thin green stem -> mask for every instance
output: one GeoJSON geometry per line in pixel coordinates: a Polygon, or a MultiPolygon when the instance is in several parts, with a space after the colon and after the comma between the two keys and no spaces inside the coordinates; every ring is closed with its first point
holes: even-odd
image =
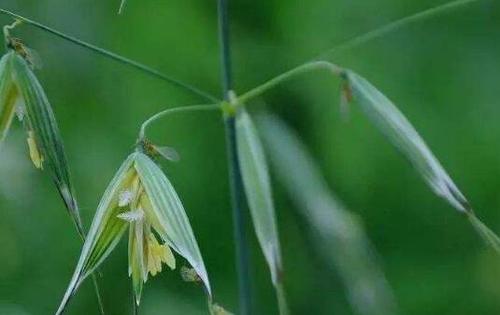
{"type": "Polygon", "coordinates": [[[159,79],[197,95],[202,98],[215,103],[220,101],[218,98],[189,84],[162,73],[155,69],[125,57],[86,42],[66,34],[40,23],[24,17],[4,9],[0,9],[0,13],[3,14],[8,15],[27,24],[52,34],[63,39],[90,50],[98,54],[132,67],[145,73],[159,79]]]}
{"type": "Polygon", "coordinates": [[[94,292],[95,290],[97,300],[98,302],[98,306],[100,314],[105,314],[104,308],[104,304],[102,300],[100,289],[98,281],[97,276],[96,274],[92,274],[91,279],[92,277],[92,281],[94,288],[94,292]]]}
{"type": "Polygon", "coordinates": [[[353,38],[322,53],[313,59],[323,59],[335,53],[343,52],[360,46],[368,42],[381,37],[387,34],[414,23],[419,22],[467,5],[482,0],[455,0],[411,15],[400,19],[388,24],[353,38]]]}
{"type": "MultiPolygon", "coordinates": [[[[98,272],[94,273],[92,273],[91,277],[98,304],[98,308],[101,315],[104,315],[105,313],[104,309],[104,305],[101,294],[97,274],[98,276],[98,272]]],[[[81,222],[81,219],[79,215],[76,218],[74,222],[75,227],[80,238],[83,244],[85,244],[86,237],[86,233],[84,228],[81,222]]]]}
{"type": "Polygon", "coordinates": [[[147,127],[153,122],[163,117],[178,113],[190,112],[199,111],[208,111],[221,110],[221,104],[201,104],[199,105],[195,105],[179,107],[171,108],[162,111],[155,114],[146,120],[141,126],[139,134],[139,139],[144,139],[146,136],[145,132],[147,127]]]}
{"type": "Polygon", "coordinates": [[[228,0],[218,0],[218,23],[219,27],[218,34],[219,32],[220,50],[220,56],[222,79],[222,84],[223,92],[225,99],[229,101],[230,93],[232,90],[232,67],[230,49],[230,30],[229,23],[228,4],[228,0]]]}
{"type": "Polygon", "coordinates": [[[248,102],[258,96],[259,96],[278,85],[293,78],[298,75],[312,71],[325,69],[326,70],[330,69],[337,75],[341,74],[343,70],[336,65],[324,60],[321,60],[334,53],[343,52],[354,48],[392,32],[410,24],[430,18],[435,16],[472,3],[480,1],[481,0],[455,0],[436,7],[419,12],[396,21],[354,38],[335,47],[328,50],[317,57],[310,61],[300,65],[284,73],[249,91],[238,97],[238,102],[237,106],[248,102]]]}
{"type": "Polygon", "coordinates": [[[280,84],[290,80],[299,75],[305,74],[311,72],[320,70],[324,70],[329,71],[338,76],[342,74],[344,70],[340,67],[330,62],[326,61],[314,61],[299,66],[288,71],[268,81],[245,93],[238,97],[235,106],[240,106],[248,102],[261,95],[280,84]]]}
{"type": "MultiPolygon", "coordinates": [[[[237,271],[238,277],[239,309],[239,314],[244,315],[250,315],[252,311],[251,280],[250,273],[248,240],[247,242],[246,231],[247,219],[244,212],[244,192],[238,156],[234,113],[225,111],[225,119],[226,139],[229,173],[229,179],[231,199],[231,204],[233,216],[233,230],[235,242],[237,271]]],[[[218,13],[221,65],[223,94],[227,104],[233,104],[232,79],[232,73],[230,47],[230,32],[228,8],[228,0],[218,0],[218,13]]]]}
{"type": "Polygon", "coordinates": [[[229,178],[231,198],[231,203],[233,215],[233,231],[235,243],[237,271],[238,279],[239,309],[238,314],[244,315],[248,315],[252,314],[252,306],[251,279],[250,271],[248,242],[246,233],[247,215],[243,212],[244,208],[244,193],[237,149],[237,144],[235,122],[235,116],[228,116],[225,118],[226,132],[226,141],[229,169],[229,178]]]}

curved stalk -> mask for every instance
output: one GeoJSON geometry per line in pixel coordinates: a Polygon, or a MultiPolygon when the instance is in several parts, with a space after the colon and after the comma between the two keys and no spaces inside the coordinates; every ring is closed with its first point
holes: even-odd
{"type": "Polygon", "coordinates": [[[472,3],[480,1],[481,0],[456,0],[410,15],[368,32],[355,37],[320,54],[315,59],[323,59],[332,54],[346,51],[355,48],[375,39],[379,38],[387,34],[397,30],[403,27],[435,16],[472,3]]]}
{"type": "Polygon", "coordinates": [[[194,105],[181,107],[170,108],[157,113],[152,116],[145,121],[141,126],[139,134],[139,139],[144,139],[146,135],[145,134],[146,128],[153,122],[161,118],[172,114],[185,112],[202,111],[221,110],[221,106],[218,104],[202,104],[198,105],[194,105]]]}
{"type": "Polygon", "coordinates": [[[245,93],[238,97],[235,105],[236,107],[246,103],[263,94],[273,88],[283,83],[292,79],[296,76],[319,70],[324,70],[332,72],[334,75],[341,76],[343,72],[342,68],[330,62],[326,61],[314,61],[296,67],[268,81],[245,93]]]}
{"type": "Polygon", "coordinates": [[[373,40],[379,38],[392,32],[396,31],[405,26],[428,19],[440,14],[480,1],[481,0],[454,0],[423,11],[418,12],[382,26],[366,33],[359,35],[349,40],[323,52],[313,59],[323,59],[334,53],[343,52],[355,48],[373,40]]]}
{"type": "Polygon", "coordinates": [[[92,51],[96,53],[126,65],[130,66],[147,74],[197,95],[202,98],[212,102],[219,102],[220,100],[216,97],[191,85],[176,79],[157,70],[133,60],[122,56],[94,45],[81,40],[75,37],[66,34],[45,25],[22,16],[4,9],[0,9],[0,13],[10,16],[22,22],[52,34],[56,36],[92,51]]]}
{"type": "Polygon", "coordinates": [[[321,60],[334,53],[341,52],[355,48],[372,40],[376,39],[410,24],[433,17],[435,16],[472,3],[480,1],[481,0],[456,0],[414,14],[403,18],[366,33],[358,36],[322,53],[310,61],[300,65],[241,95],[238,99],[238,106],[249,101],[282,83],[291,79],[300,74],[306,73],[317,70],[331,70],[337,75],[342,74],[342,68],[325,60],[321,60]]]}

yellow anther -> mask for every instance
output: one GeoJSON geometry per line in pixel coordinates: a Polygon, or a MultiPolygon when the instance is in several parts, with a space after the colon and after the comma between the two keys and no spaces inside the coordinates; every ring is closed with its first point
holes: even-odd
{"type": "Polygon", "coordinates": [[[39,150],[35,140],[33,131],[29,131],[28,134],[27,143],[28,141],[29,151],[30,157],[35,167],[39,169],[43,169],[43,163],[44,159],[39,150]]]}

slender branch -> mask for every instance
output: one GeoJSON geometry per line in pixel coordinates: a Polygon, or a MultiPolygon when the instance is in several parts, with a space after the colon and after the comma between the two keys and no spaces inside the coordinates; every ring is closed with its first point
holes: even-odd
{"type": "Polygon", "coordinates": [[[230,49],[230,40],[228,6],[228,0],[218,0],[218,21],[219,29],[220,53],[220,57],[222,77],[223,92],[225,99],[229,101],[230,93],[232,89],[232,67],[230,49]]]}
{"type": "Polygon", "coordinates": [[[244,199],[245,197],[243,188],[237,149],[237,144],[235,124],[235,117],[226,117],[226,143],[229,166],[229,177],[230,183],[231,203],[233,215],[233,232],[235,241],[237,272],[238,278],[239,310],[238,314],[243,315],[250,315],[252,307],[251,280],[249,261],[249,251],[247,237],[246,233],[247,217],[244,212],[244,199]]]}
{"type": "Polygon", "coordinates": [[[387,34],[397,30],[405,26],[428,19],[443,13],[477,2],[482,0],[455,0],[414,14],[400,19],[368,32],[355,37],[328,50],[318,55],[315,59],[323,59],[335,53],[343,52],[355,48],[375,39],[379,38],[387,34]]]}
{"type": "Polygon", "coordinates": [[[242,105],[259,96],[278,85],[295,77],[295,76],[317,70],[331,70],[337,75],[341,74],[343,70],[339,66],[324,60],[319,60],[325,58],[329,55],[355,48],[370,41],[397,30],[407,25],[426,19],[430,18],[435,16],[469,4],[480,1],[481,0],[455,0],[436,7],[419,12],[396,21],[369,32],[356,37],[329,50],[323,53],[311,61],[300,65],[288,71],[241,95],[238,99],[236,106],[242,105]]]}
{"type": "MultiPolygon", "coordinates": [[[[246,235],[246,223],[247,219],[243,211],[244,207],[244,192],[238,156],[234,112],[225,112],[225,118],[226,140],[228,160],[232,212],[233,214],[233,227],[236,251],[236,259],[238,279],[239,307],[239,314],[244,315],[250,315],[252,306],[248,243],[246,235]]],[[[223,93],[227,103],[232,105],[234,102],[234,93],[232,90],[232,71],[231,66],[229,21],[228,8],[228,0],[217,0],[218,6],[218,13],[221,65],[223,93]]]]}
{"type": "Polygon", "coordinates": [[[213,102],[219,102],[218,98],[189,84],[162,73],[155,69],[135,61],[99,47],[66,34],[40,23],[24,17],[4,9],[0,9],[0,13],[10,16],[27,24],[52,34],[63,39],[90,50],[96,53],[139,70],[149,75],[169,83],[175,86],[182,88],[207,100],[213,102]]]}
{"type": "Polygon", "coordinates": [[[102,298],[98,281],[97,276],[97,274],[92,274],[91,279],[92,277],[92,281],[98,304],[98,307],[100,314],[104,315],[105,314],[104,305],[102,298]]]}
{"type": "Polygon", "coordinates": [[[221,106],[218,104],[204,104],[202,105],[195,105],[179,107],[171,108],[162,111],[155,114],[146,120],[141,126],[139,135],[139,139],[144,139],[146,135],[145,134],[146,128],[153,122],[163,117],[174,114],[178,113],[198,111],[205,111],[220,110],[221,106]]]}
{"type": "MultiPolygon", "coordinates": [[[[397,30],[405,26],[458,8],[481,0],[455,0],[433,8],[425,10],[403,18],[369,32],[356,37],[329,50],[314,59],[322,59],[333,53],[344,51],[355,48],[372,40],[376,39],[389,33],[397,30]]],[[[318,60],[305,63],[294,68],[241,95],[238,99],[238,105],[243,104],[284,82],[293,78],[298,75],[316,70],[331,70],[337,75],[341,74],[343,70],[335,64],[322,60],[318,60]]]]}
{"type": "Polygon", "coordinates": [[[320,70],[324,70],[329,71],[338,76],[340,76],[343,72],[342,68],[330,62],[326,61],[314,61],[299,66],[288,71],[268,81],[245,93],[238,97],[237,100],[236,106],[240,106],[246,103],[263,94],[269,90],[297,76],[314,71],[320,70]]]}

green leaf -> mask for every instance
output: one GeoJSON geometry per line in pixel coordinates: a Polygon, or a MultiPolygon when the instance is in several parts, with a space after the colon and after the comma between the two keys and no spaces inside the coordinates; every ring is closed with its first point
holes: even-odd
{"type": "Polygon", "coordinates": [[[24,103],[23,110],[27,113],[24,119],[25,127],[28,129],[30,148],[31,153],[34,149],[46,163],[59,192],[81,235],[84,235],[77,203],[74,195],[74,191],[70,177],[70,173],[61,136],[59,130],[52,108],[43,89],[26,61],[17,54],[12,53],[12,57],[13,77],[24,103]],[[37,148],[32,148],[33,144],[37,148]]]}
{"type": "Polygon", "coordinates": [[[69,300],[74,294],[79,286],[87,276],[91,274],[109,255],[116,246],[126,230],[128,223],[117,217],[122,211],[119,205],[119,195],[122,189],[130,183],[136,175],[133,164],[138,153],[133,153],[124,162],[108,186],[99,204],[90,229],[86,239],[76,268],[71,281],[56,314],[61,314],[64,310],[69,300]]]}
{"type": "Polygon", "coordinates": [[[396,313],[396,307],[393,300],[393,295],[382,271],[378,264],[372,247],[362,227],[361,220],[346,210],[336,199],[330,191],[316,165],[304,146],[293,132],[277,117],[267,115],[258,118],[258,126],[263,136],[273,167],[278,179],[285,187],[300,214],[308,225],[315,241],[312,245],[318,250],[332,269],[336,268],[348,290],[348,297],[352,306],[358,314],[369,315],[388,315],[396,313]]]}
{"type": "Polygon", "coordinates": [[[277,229],[275,212],[267,163],[259,136],[251,119],[247,111],[243,109],[237,114],[236,121],[236,126],[237,146],[239,162],[246,196],[248,201],[255,231],[261,247],[270,269],[273,283],[277,285],[280,281],[282,270],[282,265],[279,238],[277,229]]]}
{"type": "Polygon", "coordinates": [[[449,202],[453,207],[462,212],[466,212],[470,211],[470,206],[466,199],[460,191],[412,125],[390,100],[365,79],[353,72],[348,72],[347,77],[355,97],[361,108],[377,127],[412,163],[435,193],[449,202]]]}
{"type": "Polygon", "coordinates": [[[202,280],[209,295],[212,295],[207,272],[196,240],[188,218],[179,197],[168,179],[156,163],[143,153],[136,153],[135,166],[153,209],[153,213],[146,213],[154,228],[165,242],[180,255],[186,259],[196,271],[202,280]]]}
{"type": "Polygon", "coordinates": [[[18,92],[16,87],[13,81],[12,74],[12,59],[14,56],[14,52],[10,52],[4,55],[0,61],[0,145],[5,138],[10,127],[12,121],[15,114],[16,101],[18,100],[18,92]]]}

